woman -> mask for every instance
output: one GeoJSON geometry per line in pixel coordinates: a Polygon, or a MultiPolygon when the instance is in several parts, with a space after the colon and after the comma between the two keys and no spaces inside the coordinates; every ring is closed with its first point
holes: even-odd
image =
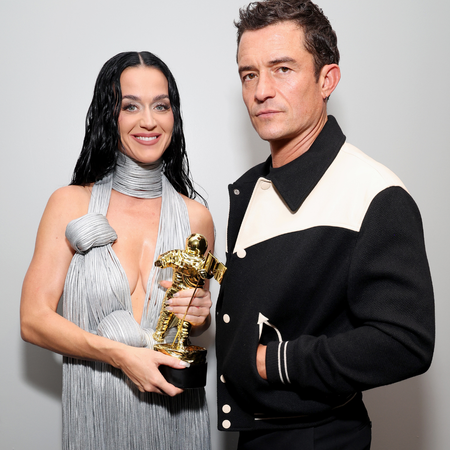
{"type": "MultiPolygon", "coordinates": [[[[34,255],[24,281],[21,303],[21,331],[24,340],[64,355],[63,398],[63,449],[206,449],[210,446],[208,413],[203,389],[181,390],[165,381],[158,368],[161,364],[182,369],[186,365],[177,359],[154,351],[152,335],[159,315],[164,289],[170,286],[170,272],[155,267],[154,262],[163,251],[184,247],[186,238],[193,232],[203,234],[213,249],[213,222],[208,210],[192,198],[196,195],[189,177],[177,86],[171,72],[160,59],[148,52],[129,52],[116,55],[103,66],[96,83],[93,100],[87,115],[85,140],[74,173],[71,185],[57,190],[50,198],[39,227],[34,255]],[[63,302],[64,318],[56,313],[60,297],[63,302]]],[[[193,326],[191,335],[199,334],[209,326],[211,300],[208,290],[198,290],[186,318],[193,326]]],[[[182,318],[193,291],[187,290],[172,298],[171,311],[182,318]]]]}

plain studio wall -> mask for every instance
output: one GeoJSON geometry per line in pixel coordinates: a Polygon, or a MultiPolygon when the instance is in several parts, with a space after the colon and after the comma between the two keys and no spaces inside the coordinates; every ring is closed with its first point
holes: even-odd
{"type": "MultiPolygon", "coordinates": [[[[179,85],[191,169],[198,187],[206,194],[216,227],[216,255],[224,261],[228,202],[227,185],[251,166],[266,158],[270,149],[253,131],[242,103],[235,59],[235,20],[243,0],[144,1],[80,0],[76,2],[19,0],[12,2],[0,3],[2,59],[1,78],[1,237],[1,298],[0,447],[6,450],[56,450],[61,448],[61,356],[22,342],[19,330],[19,303],[22,281],[31,258],[38,224],[51,192],[68,183],[83,140],[85,115],[92,96],[95,79],[103,63],[117,52],[128,50],[151,50],[170,66],[179,85]]],[[[374,429],[374,450],[447,450],[450,437],[449,332],[448,252],[449,204],[448,81],[450,70],[448,54],[450,3],[442,0],[382,0],[375,2],[348,0],[322,0],[320,4],[337,31],[341,55],[342,80],[329,102],[329,112],[336,116],[349,141],[391,169],[401,178],[421,209],[429,258],[435,286],[437,317],[437,345],[432,367],[424,376],[364,393],[374,429]]],[[[213,327],[199,342],[208,347],[210,371],[207,388],[211,416],[214,450],[233,449],[236,435],[216,431],[213,327]]],[[[214,301],[218,291],[216,283],[213,287],[214,301]]]]}

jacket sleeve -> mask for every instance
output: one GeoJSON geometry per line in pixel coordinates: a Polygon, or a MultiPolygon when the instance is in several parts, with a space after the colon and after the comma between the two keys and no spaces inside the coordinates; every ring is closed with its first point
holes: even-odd
{"type": "Polygon", "coordinates": [[[294,388],[311,389],[326,395],[346,394],[396,382],[425,372],[431,363],[434,345],[434,302],[431,278],[426,255],[421,217],[417,207],[410,195],[402,187],[390,187],[379,193],[372,201],[362,223],[352,255],[348,274],[347,305],[354,323],[354,329],[332,336],[315,336],[305,335],[288,342],[270,342],[267,348],[266,363],[269,382],[278,384],[288,377],[294,388]]]}

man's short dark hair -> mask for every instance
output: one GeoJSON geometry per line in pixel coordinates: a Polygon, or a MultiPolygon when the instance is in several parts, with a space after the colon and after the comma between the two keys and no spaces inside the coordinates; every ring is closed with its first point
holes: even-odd
{"type": "Polygon", "coordinates": [[[242,36],[245,31],[257,30],[277,23],[289,21],[295,22],[303,31],[305,36],[304,43],[306,50],[313,55],[315,67],[315,74],[317,78],[323,66],[330,64],[338,64],[340,58],[337,43],[337,37],[328,19],[320,8],[310,1],[292,0],[261,0],[263,1],[253,2],[246,7],[241,8],[239,12],[239,21],[234,22],[237,29],[237,40],[238,48],[242,36]]]}

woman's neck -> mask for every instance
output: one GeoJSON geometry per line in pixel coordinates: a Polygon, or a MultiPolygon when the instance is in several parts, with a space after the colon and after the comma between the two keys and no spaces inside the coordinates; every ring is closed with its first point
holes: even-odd
{"type": "Polygon", "coordinates": [[[131,196],[139,198],[156,198],[162,196],[162,161],[159,160],[152,164],[141,164],[121,152],[119,152],[113,178],[113,183],[112,188],[118,192],[131,196]]]}

